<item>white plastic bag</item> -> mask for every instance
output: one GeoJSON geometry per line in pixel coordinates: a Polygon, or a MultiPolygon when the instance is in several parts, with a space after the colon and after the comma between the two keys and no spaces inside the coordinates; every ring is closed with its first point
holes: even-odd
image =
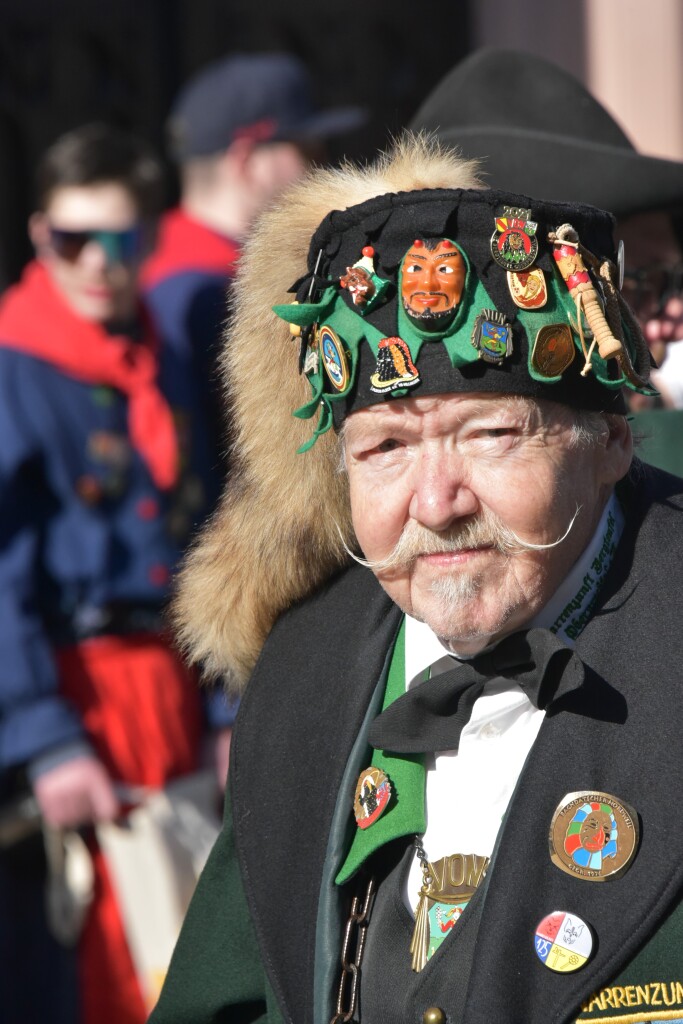
{"type": "Polygon", "coordinates": [[[120,913],[146,1005],[151,1010],[157,1001],[180,928],[198,878],[220,829],[215,774],[207,771],[175,779],[164,790],[146,792],[140,804],[121,822],[97,825],[97,835],[117,897],[120,913]]]}

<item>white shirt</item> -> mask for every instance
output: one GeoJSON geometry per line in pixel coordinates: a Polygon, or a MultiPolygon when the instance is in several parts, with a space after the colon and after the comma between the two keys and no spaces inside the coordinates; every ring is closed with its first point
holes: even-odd
{"type": "MultiPolygon", "coordinates": [[[[470,720],[462,730],[458,751],[437,752],[427,766],[426,789],[426,830],[422,844],[431,862],[456,853],[489,857],[493,850],[501,822],[526,759],[544,719],[545,712],[536,708],[517,684],[498,679],[487,683],[482,694],[475,702],[470,720]]],[[[592,540],[553,597],[529,626],[551,628],[571,647],[584,618],[588,616],[623,529],[623,515],[614,494],[605,509],[592,540]]],[[[429,667],[447,657],[456,661],[427,625],[406,615],[405,657],[406,689],[421,684],[429,667]]],[[[422,871],[416,856],[411,864],[403,895],[407,907],[414,913],[422,883],[422,871]]]]}

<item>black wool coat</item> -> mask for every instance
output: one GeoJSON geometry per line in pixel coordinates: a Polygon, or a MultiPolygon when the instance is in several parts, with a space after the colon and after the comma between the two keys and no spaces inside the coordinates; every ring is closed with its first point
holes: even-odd
{"type": "MultiPolygon", "coordinates": [[[[550,708],[527,761],[501,829],[485,895],[464,1014],[466,1024],[560,1024],[581,1020],[628,1022],[683,1019],[683,644],[679,605],[683,575],[683,482],[637,463],[619,492],[627,523],[595,611],[575,648],[587,667],[587,684],[550,708]],[[637,811],[641,834],[637,854],[625,875],[598,884],[562,873],[550,860],[547,835],[554,811],[566,793],[598,790],[612,794],[637,811]],[[592,959],[576,973],[555,974],[538,961],[532,940],[538,920],[556,910],[567,910],[589,923],[595,938],[592,959]]],[[[149,1024],[195,1024],[283,1019],[294,1024],[325,1024],[332,1016],[343,928],[348,907],[333,879],[349,848],[353,786],[359,771],[371,761],[366,739],[401,616],[368,571],[356,566],[330,582],[311,599],[282,616],[269,637],[243,699],[233,743],[230,783],[232,811],[196,893],[160,1003],[149,1024]]]]}

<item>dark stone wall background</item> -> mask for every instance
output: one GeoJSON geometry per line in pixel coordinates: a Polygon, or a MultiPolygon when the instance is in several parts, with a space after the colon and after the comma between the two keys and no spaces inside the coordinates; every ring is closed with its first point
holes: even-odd
{"type": "MultiPolygon", "coordinates": [[[[136,131],[163,151],[163,124],[174,96],[185,80],[209,61],[231,52],[286,49],[304,59],[312,74],[321,106],[359,102],[370,110],[371,118],[366,127],[335,143],[330,157],[368,158],[405,124],[429,90],[471,48],[468,0],[441,6],[416,5],[411,16],[401,15],[399,5],[385,0],[362,0],[352,5],[319,1],[245,0],[0,0],[0,289],[16,278],[30,254],[25,224],[32,207],[32,174],[39,154],[64,131],[94,119],[102,119],[136,131]]],[[[169,166],[168,202],[174,199],[175,183],[169,166]]]]}

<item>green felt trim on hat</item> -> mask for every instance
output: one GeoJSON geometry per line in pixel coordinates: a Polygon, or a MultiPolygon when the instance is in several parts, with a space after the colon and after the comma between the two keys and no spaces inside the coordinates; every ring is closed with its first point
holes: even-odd
{"type": "MultiPolygon", "coordinates": [[[[371,854],[384,845],[401,836],[413,834],[423,834],[426,828],[425,799],[425,787],[426,773],[423,755],[393,755],[376,749],[372,758],[372,766],[381,769],[391,781],[392,793],[388,809],[367,829],[357,828],[348,854],[335,879],[337,885],[344,884],[354,875],[371,854]]],[[[405,616],[395,642],[381,711],[405,692],[405,616]]]]}
{"type": "Polygon", "coordinates": [[[349,379],[346,387],[341,391],[325,391],[327,376],[320,356],[317,370],[306,373],[312,392],[311,399],[292,413],[298,419],[308,419],[314,416],[316,410],[320,410],[318,424],[310,440],[298,449],[299,454],[309,450],[320,435],[330,429],[333,423],[332,410],[334,403],[345,399],[355,382],[358,363],[358,350],[364,339],[377,355],[383,334],[372,325],[364,321],[360,315],[346,303],[337,287],[327,288],[320,303],[314,304],[286,304],[273,307],[273,311],[284,320],[297,323],[301,326],[328,326],[339,336],[349,360],[349,379]]]}
{"type": "Polygon", "coordinates": [[[334,286],[325,289],[318,303],[301,303],[295,302],[273,305],[272,310],[277,316],[286,322],[302,327],[309,326],[324,319],[328,311],[332,306],[337,296],[337,290],[334,286]]]}

